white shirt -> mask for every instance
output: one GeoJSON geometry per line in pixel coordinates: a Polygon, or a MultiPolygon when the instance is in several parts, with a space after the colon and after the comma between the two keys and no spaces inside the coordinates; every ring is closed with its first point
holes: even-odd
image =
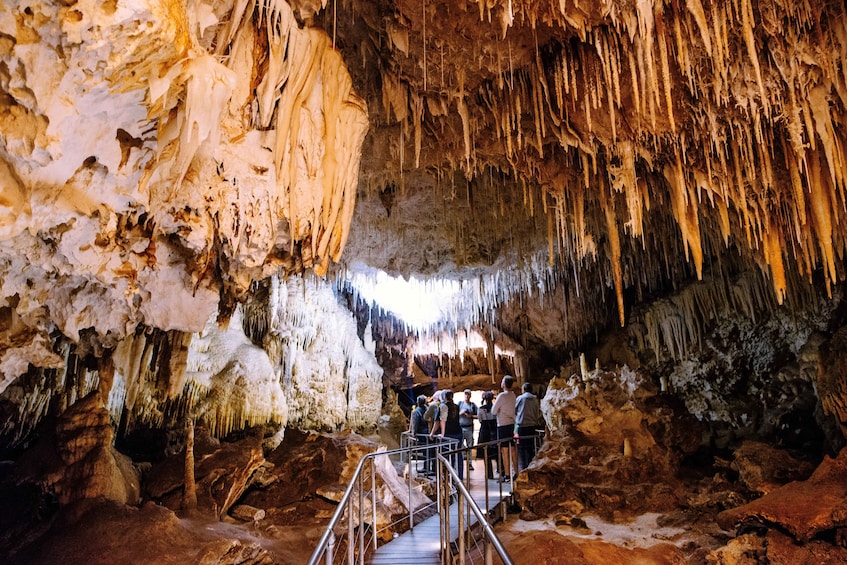
{"type": "Polygon", "coordinates": [[[497,423],[498,426],[514,425],[516,412],[516,397],[514,393],[510,391],[504,391],[498,395],[492,408],[492,413],[496,415],[497,423]]]}

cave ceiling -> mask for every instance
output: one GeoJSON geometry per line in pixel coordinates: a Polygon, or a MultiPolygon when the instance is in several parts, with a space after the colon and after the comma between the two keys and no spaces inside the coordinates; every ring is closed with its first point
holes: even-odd
{"type": "MultiPolygon", "coordinates": [[[[755,271],[773,297],[767,304],[791,303],[812,280],[827,294],[843,278],[847,85],[847,20],[844,2],[651,0],[597,2],[497,0],[188,2],[14,2],[0,9],[0,179],[0,336],[6,351],[0,360],[5,385],[28,366],[62,365],[49,343],[58,336],[98,335],[99,346],[111,347],[139,325],[166,330],[200,331],[216,312],[225,316],[263,279],[311,270],[321,276],[378,268],[393,275],[482,280],[496,304],[540,290],[565,308],[553,319],[509,305],[501,321],[513,333],[550,322],[584,336],[603,324],[624,325],[635,305],[693,282],[755,271]]],[[[558,347],[577,340],[539,330],[531,337],[558,347]]]]}
{"type": "MultiPolygon", "coordinates": [[[[749,3],[702,4],[698,1],[617,3],[475,2],[366,3],[344,3],[323,13],[351,70],[358,91],[368,99],[371,121],[361,175],[364,188],[397,202],[405,192],[428,187],[419,177],[429,174],[440,198],[472,199],[472,210],[483,200],[501,202],[500,221],[507,224],[515,218],[536,223],[556,260],[566,268],[588,256],[611,264],[616,278],[630,238],[652,253],[672,253],[690,263],[695,273],[701,275],[705,256],[735,245],[761,264],[780,298],[785,294],[787,263],[805,275],[820,267],[831,284],[839,279],[832,249],[840,248],[836,217],[840,206],[844,85],[842,4],[749,3]],[[674,236],[682,245],[659,243],[674,236]],[[356,45],[347,47],[348,32],[356,45]]],[[[408,271],[427,270],[426,265],[409,264],[408,271]]]]}
{"type": "MultiPolygon", "coordinates": [[[[496,270],[507,287],[565,287],[549,303],[568,304],[569,320],[538,319],[531,336],[550,345],[571,344],[614,319],[622,326],[636,305],[700,279],[732,276],[753,269],[773,295],[768,304],[798,306],[805,286],[814,281],[825,294],[842,278],[844,187],[845,20],[843,3],[748,2],[693,2],[346,2],[327,6],[318,19],[344,56],[358,93],[367,99],[371,125],[364,145],[357,212],[342,265],[369,264],[395,274],[471,278],[496,270]],[[552,336],[549,328],[572,328],[552,336]]],[[[501,311],[500,321],[515,335],[527,331],[525,301],[522,313],[501,311]]]]}

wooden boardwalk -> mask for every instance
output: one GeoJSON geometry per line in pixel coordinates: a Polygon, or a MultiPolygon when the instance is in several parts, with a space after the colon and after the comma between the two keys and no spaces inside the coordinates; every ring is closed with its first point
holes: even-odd
{"type": "MultiPolygon", "coordinates": [[[[440,565],[440,516],[436,514],[420,523],[410,530],[378,548],[374,554],[367,562],[372,565],[406,565],[411,563],[415,565],[440,565]]],[[[497,480],[488,480],[489,492],[488,508],[486,509],[484,472],[480,460],[477,470],[471,472],[470,489],[471,495],[483,511],[494,509],[502,500],[511,494],[511,483],[500,484],[497,480]]],[[[453,503],[450,508],[450,532],[451,540],[458,540],[458,503],[453,503]]],[[[476,518],[472,516],[472,523],[476,523],[476,518]]]]}

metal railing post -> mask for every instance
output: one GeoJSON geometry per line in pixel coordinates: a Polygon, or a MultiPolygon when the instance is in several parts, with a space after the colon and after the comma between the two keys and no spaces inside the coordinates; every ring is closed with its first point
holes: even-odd
{"type": "Polygon", "coordinates": [[[471,533],[464,531],[465,527],[470,525],[470,518],[465,520],[465,504],[467,504],[468,516],[472,514],[476,517],[483,536],[486,541],[485,552],[486,565],[493,565],[493,551],[497,552],[504,565],[512,565],[512,560],[503,547],[493,530],[487,516],[478,506],[465,485],[463,480],[459,480],[457,471],[453,468],[449,461],[450,452],[439,455],[439,477],[444,485],[439,500],[443,499],[442,527],[441,531],[442,563],[459,563],[463,564],[467,562],[467,549],[470,543],[471,533]],[[450,527],[451,513],[449,507],[453,485],[457,490],[458,549],[459,559],[454,559],[451,550],[450,527]]]}
{"type": "Polygon", "coordinates": [[[457,517],[458,539],[459,563],[463,565],[465,564],[465,528],[464,505],[464,497],[457,492],[457,517]]]}
{"type": "MultiPolygon", "coordinates": [[[[432,444],[413,446],[405,449],[384,451],[368,454],[362,458],[308,564],[313,565],[337,563],[335,552],[340,548],[342,533],[346,528],[347,560],[348,565],[365,564],[369,554],[379,548],[377,521],[377,501],[376,480],[377,470],[376,456],[395,456],[405,450],[411,466],[413,452],[427,453],[430,449],[434,454],[437,490],[435,498],[440,518],[440,552],[443,563],[472,563],[475,556],[484,551],[486,564],[491,565],[495,550],[505,565],[511,565],[511,561],[489,523],[490,502],[488,479],[491,473],[486,461],[485,503],[486,508],[484,513],[470,494],[470,459],[459,464],[455,457],[469,453],[469,448],[459,449],[456,441],[448,439],[432,444]],[[456,560],[453,552],[453,541],[450,530],[451,520],[451,495],[455,487],[457,496],[458,553],[462,556],[456,560]],[[365,498],[371,498],[371,532],[373,543],[366,539],[365,498]],[[475,515],[482,530],[484,548],[477,545],[476,534],[469,529],[475,515]],[[365,490],[368,470],[370,474],[370,495],[365,490]],[[457,473],[468,470],[468,476],[460,480],[457,473]],[[356,520],[356,489],[358,489],[358,524],[356,520]],[[345,529],[342,521],[346,515],[348,522],[345,529]]],[[[414,477],[410,471],[409,482],[409,520],[410,530],[414,525],[415,510],[412,499],[415,488],[414,477]]],[[[496,440],[490,443],[497,448],[498,459],[503,458],[498,446],[503,442],[496,440]]]]}
{"type": "Polygon", "coordinates": [[[443,456],[439,458],[439,465],[445,480],[441,483],[445,486],[443,496],[443,503],[442,510],[444,518],[443,521],[443,540],[442,545],[444,549],[444,554],[442,560],[443,563],[450,563],[450,503],[452,488],[452,478],[447,470],[449,463],[443,456]]]}
{"type": "Polygon", "coordinates": [[[412,504],[413,488],[413,467],[411,455],[411,450],[407,453],[409,454],[408,473],[408,497],[409,502],[408,506],[409,510],[409,526],[410,530],[414,530],[414,505],[412,504]]]}
{"type": "Polygon", "coordinates": [[[440,441],[437,446],[435,465],[436,465],[436,497],[438,502],[439,524],[440,537],[439,544],[442,563],[449,563],[448,556],[448,548],[446,545],[449,532],[449,487],[447,484],[447,475],[445,472],[442,456],[442,447],[440,441]]]}
{"type": "Polygon", "coordinates": [[[334,533],[330,532],[330,534],[326,552],[325,555],[325,561],[326,565],[332,565],[333,556],[334,552],[335,541],[335,537],[334,533]]]}
{"type": "Polygon", "coordinates": [[[347,545],[348,565],[355,565],[355,537],[353,517],[353,510],[352,498],[347,501],[348,532],[347,545]]]}
{"type": "Polygon", "coordinates": [[[372,525],[373,548],[375,552],[378,548],[377,523],[376,493],[376,476],[375,459],[371,458],[371,493],[372,515],[373,520],[372,525]]]}
{"type": "Polygon", "coordinates": [[[359,500],[359,549],[360,561],[364,563],[365,548],[364,537],[364,488],[363,484],[364,476],[364,466],[358,480],[359,500]]]}

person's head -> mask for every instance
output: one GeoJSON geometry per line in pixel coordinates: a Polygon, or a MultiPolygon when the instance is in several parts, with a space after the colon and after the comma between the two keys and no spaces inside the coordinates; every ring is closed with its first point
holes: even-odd
{"type": "Polygon", "coordinates": [[[473,392],[469,389],[465,389],[464,392],[465,397],[466,401],[470,401],[472,393],[473,392]]]}
{"type": "Polygon", "coordinates": [[[447,389],[449,390],[444,390],[442,394],[442,398],[443,402],[450,403],[453,401],[453,394],[452,390],[447,389]]]}
{"type": "Polygon", "coordinates": [[[443,391],[438,390],[440,391],[436,391],[433,395],[432,400],[434,402],[440,403],[442,401],[442,397],[443,391]]]}
{"type": "Polygon", "coordinates": [[[416,402],[417,406],[421,407],[425,407],[427,403],[427,397],[423,395],[419,395],[416,400],[416,402]]]}
{"type": "Polygon", "coordinates": [[[501,388],[505,391],[509,391],[512,387],[514,383],[514,379],[513,377],[509,375],[505,375],[502,380],[501,383],[501,388]]]}
{"type": "Polygon", "coordinates": [[[494,395],[492,391],[484,391],[482,394],[482,398],[483,402],[490,402],[494,399],[494,395]]]}
{"type": "Polygon", "coordinates": [[[525,393],[532,393],[532,387],[531,383],[527,382],[524,382],[522,386],[522,391],[525,393]]]}

